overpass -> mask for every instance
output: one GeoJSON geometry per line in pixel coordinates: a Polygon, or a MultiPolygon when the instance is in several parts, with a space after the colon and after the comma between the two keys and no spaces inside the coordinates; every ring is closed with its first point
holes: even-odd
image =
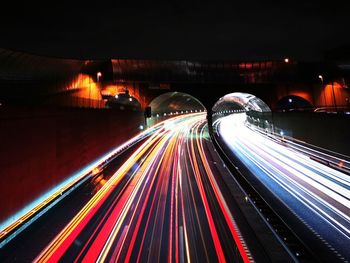
{"type": "Polygon", "coordinates": [[[213,106],[218,98],[232,92],[245,92],[253,94],[265,101],[272,109],[305,108],[342,108],[349,105],[349,73],[335,64],[328,62],[309,63],[290,60],[270,61],[195,61],[124,59],[96,60],[80,60],[49,58],[18,52],[0,49],[0,98],[3,103],[9,102],[30,103],[49,105],[102,108],[110,105],[115,106],[119,103],[114,99],[117,94],[125,94],[135,98],[143,109],[156,97],[164,92],[177,91],[188,93],[199,99],[209,109],[213,106]]]}

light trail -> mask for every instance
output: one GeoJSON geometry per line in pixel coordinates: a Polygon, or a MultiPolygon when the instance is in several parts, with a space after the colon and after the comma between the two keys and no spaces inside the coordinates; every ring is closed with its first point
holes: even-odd
{"type": "Polygon", "coordinates": [[[178,117],[169,121],[165,129],[159,129],[136,150],[132,155],[62,231],[57,235],[34,261],[41,262],[71,261],[78,262],[103,262],[107,261],[138,262],[142,261],[153,262],[165,261],[170,262],[194,261],[223,262],[238,260],[249,262],[252,258],[234,221],[234,216],[228,208],[211,169],[203,145],[203,128],[205,121],[205,112],[178,117]],[[238,259],[236,252],[238,248],[240,255],[238,259]],[[81,245],[75,244],[78,239],[81,245]]]}
{"type": "Polygon", "coordinates": [[[264,186],[270,191],[271,195],[279,200],[305,223],[310,228],[312,232],[316,232],[336,253],[340,257],[350,257],[350,253],[348,249],[350,242],[350,177],[337,170],[331,168],[315,161],[301,153],[286,147],[249,128],[244,124],[245,120],[245,113],[229,115],[218,120],[218,129],[220,137],[229,147],[235,155],[264,186]]]}
{"type": "MultiPolygon", "coordinates": [[[[126,174],[126,173],[133,165],[152,144],[150,142],[157,140],[160,136],[159,133],[156,133],[143,144],[143,147],[140,147],[128,160],[97,193],[84,207],[79,213],[71,222],[57,237],[43,253],[37,258],[51,258],[51,260],[55,261],[59,259],[65,251],[68,246],[72,244],[75,239],[91,217],[95,214],[98,208],[102,205],[103,201],[105,201],[107,197],[118,184],[126,174]]],[[[38,260],[39,262],[42,260],[38,260]]]]}

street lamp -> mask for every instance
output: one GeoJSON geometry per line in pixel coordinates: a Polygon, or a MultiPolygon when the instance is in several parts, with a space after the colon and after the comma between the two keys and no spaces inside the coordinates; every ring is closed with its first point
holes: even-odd
{"type": "MultiPolygon", "coordinates": [[[[324,80],[322,75],[320,75],[322,74],[318,75],[318,77],[321,81],[322,84],[321,89],[321,93],[324,85],[324,80]]],[[[324,99],[324,107],[326,107],[326,95],[324,90],[323,89],[324,99]]]]}
{"type": "Polygon", "coordinates": [[[318,77],[322,82],[323,85],[323,77],[324,76],[320,75],[318,77]]]}
{"type": "Polygon", "coordinates": [[[102,73],[101,72],[97,72],[97,82],[99,82],[99,80],[102,75],[102,73]]]}

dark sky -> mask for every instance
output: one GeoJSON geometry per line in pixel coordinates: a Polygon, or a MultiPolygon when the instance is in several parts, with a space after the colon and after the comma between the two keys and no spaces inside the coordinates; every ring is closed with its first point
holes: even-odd
{"type": "Polygon", "coordinates": [[[315,0],[295,1],[288,0],[274,1],[253,0],[229,1],[209,1],[189,0],[165,1],[124,1],[120,3],[107,4],[96,0],[94,5],[87,3],[79,5],[56,1],[46,1],[45,5],[39,4],[29,1],[25,5],[13,2],[9,8],[3,9],[0,18],[0,47],[21,50],[39,54],[63,57],[88,58],[108,58],[112,57],[133,58],[188,59],[255,59],[280,58],[286,56],[300,60],[321,60],[324,50],[350,44],[350,1],[330,0],[325,4],[315,0]]]}

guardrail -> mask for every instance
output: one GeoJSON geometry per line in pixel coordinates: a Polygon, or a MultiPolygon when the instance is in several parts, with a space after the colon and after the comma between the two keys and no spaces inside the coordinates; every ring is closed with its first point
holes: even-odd
{"type": "Polygon", "coordinates": [[[350,176],[350,157],[345,155],[340,154],[317,146],[309,144],[303,141],[266,130],[246,122],[246,126],[251,129],[270,139],[271,139],[287,147],[304,154],[313,160],[337,170],[346,174],[350,176]]]}

